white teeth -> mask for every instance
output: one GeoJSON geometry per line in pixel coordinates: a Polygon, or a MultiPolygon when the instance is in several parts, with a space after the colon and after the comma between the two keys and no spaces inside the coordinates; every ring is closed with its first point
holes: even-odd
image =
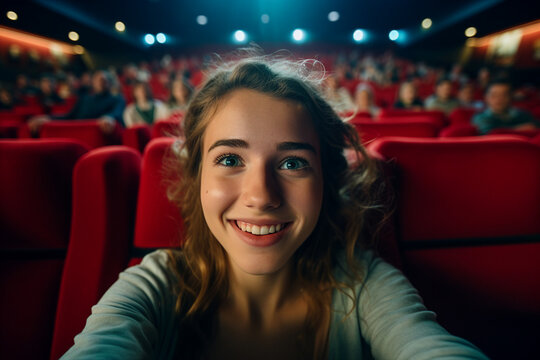
{"type": "Polygon", "coordinates": [[[247,223],[240,221],[236,221],[237,226],[242,230],[242,231],[251,233],[255,235],[263,235],[272,234],[276,232],[278,232],[285,227],[285,224],[267,225],[263,225],[261,226],[247,223]]]}

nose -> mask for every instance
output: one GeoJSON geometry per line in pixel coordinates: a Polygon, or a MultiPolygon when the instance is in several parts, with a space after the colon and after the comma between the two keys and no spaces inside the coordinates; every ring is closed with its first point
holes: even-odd
{"type": "Polygon", "coordinates": [[[264,164],[257,164],[244,174],[244,180],[242,183],[242,200],[244,205],[255,210],[266,211],[279,208],[282,203],[282,191],[276,178],[276,174],[271,167],[264,164]]]}

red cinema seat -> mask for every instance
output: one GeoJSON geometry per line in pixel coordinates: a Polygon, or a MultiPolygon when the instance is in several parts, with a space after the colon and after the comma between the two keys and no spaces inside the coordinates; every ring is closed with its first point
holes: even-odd
{"type": "Polygon", "coordinates": [[[540,358],[539,340],[540,305],[540,148],[522,138],[509,136],[490,136],[486,137],[454,139],[380,139],[370,145],[370,151],[377,156],[394,163],[398,202],[397,213],[398,224],[397,229],[405,271],[424,299],[428,308],[435,310],[441,323],[455,334],[471,340],[494,359],[517,358],[521,359],[540,358]]]}
{"type": "Polygon", "coordinates": [[[360,135],[362,141],[365,145],[377,138],[387,136],[420,137],[436,137],[440,129],[439,125],[432,121],[427,120],[407,121],[377,121],[352,119],[350,122],[356,128],[360,135]]]}
{"type": "Polygon", "coordinates": [[[171,181],[179,181],[179,168],[171,171],[177,175],[168,174],[167,167],[168,159],[176,141],[172,138],[159,138],[151,141],[145,151],[142,164],[141,177],[138,198],[133,250],[131,265],[138,263],[144,255],[157,248],[167,248],[180,246],[182,237],[183,225],[179,209],[167,199],[167,188],[171,181]]]}
{"type": "Polygon", "coordinates": [[[180,120],[176,119],[165,120],[159,121],[153,124],[152,128],[151,137],[153,139],[160,137],[179,137],[182,133],[180,120]]]}
{"type": "Polygon", "coordinates": [[[469,124],[459,123],[445,128],[440,131],[439,136],[440,138],[447,137],[458,137],[475,136],[479,135],[478,129],[474,126],[469,124]]]}
{"type": "Polygon", "coordinates": [[[473,108],[455,108],[449,115],[449,121],[451,125],[453,125],[470,124],[473,116],[476,114],[477,110],[473,108]]]}
{"type": "Polygon", "coordinates": [[[92,307],[117,278],[119,273],[125,268],[128,261],[133,232],[137,192],[139,180],[141,157],[137,151],[123,146],[112,146],[91,151],[81,158],[74,169],[73,180],[73,212],[71,238],[65,263],[60,290],[50,359],[58,359],[73,343],[73,339],[83,328],[92,307]]]}
{"type": "Polygon", "coordinates": [[[81,143],[65,140],[1,140],[0,145],[0,342],[0,359],[47,359],[49,354],[61,276],[70,232],[72,189],[72,171],[76,162],[87,150],[81,143]]]}
{"type": "Polygon", "coordinates": [[[144,149],[151,138],[151,127],[147,125],[137,125],[132,127],[124,129],[122,136],[122,141],[123,145],[138,150],[142,154],[144,151],[144,149]]]}
{"type": "Polygon", "coordinates": [[[382,109],[378,117],[382,119],[389,118],[403,117],[407,118],[416,117],[426,117],[434,119],[443,126],[447,123],[446,116],[444,112],[437,110],[418,110],[396,109],[382,109]]]}
{"type": "Polygon", "coordinates": [[[108,145],[116,145],[121,144],[120,128],[118,128],[111,134],[104,134],[99,127],[98,123],[94,120],[76,120],[58,121],[54,120],[43,124],[40,133],[40,138],[66,138],[75,139],[83,143],[92,149],[95,148],[108,145]]]}

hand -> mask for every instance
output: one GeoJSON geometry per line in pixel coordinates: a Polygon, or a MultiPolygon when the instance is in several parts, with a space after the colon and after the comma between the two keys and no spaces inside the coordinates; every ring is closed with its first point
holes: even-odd
{"type": "Polygon", "coordinates": [[[114,118],[108,116],[104,116],[100,118],[97,120],[99,126],[103,133],[107,134],[111,134],[114,130],[116,126],[116,122],[115,122],[114,118]]]}
{"type": "Polygon", "coordinates": [[[51,120],[47,115],[39,115],[33,117],[29,119],[28,124],[28,126],[32,134],[37,134],[41,128],[42,124],[51,120]]]}

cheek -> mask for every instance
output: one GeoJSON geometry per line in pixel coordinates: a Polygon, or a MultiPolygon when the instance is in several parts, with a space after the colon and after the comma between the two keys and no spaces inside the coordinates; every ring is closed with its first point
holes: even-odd
{"type": "Polygon", "coordinates": [[[201,192],[200,194],[202,207],[206,220],[209,225],[214,222],[221,221],[221,215],[234,203],[236,195],[235,191],[238,187],[234,185],[231,181],[224,180],[204,171],[203,170],[201,181],[201,192]]]}

